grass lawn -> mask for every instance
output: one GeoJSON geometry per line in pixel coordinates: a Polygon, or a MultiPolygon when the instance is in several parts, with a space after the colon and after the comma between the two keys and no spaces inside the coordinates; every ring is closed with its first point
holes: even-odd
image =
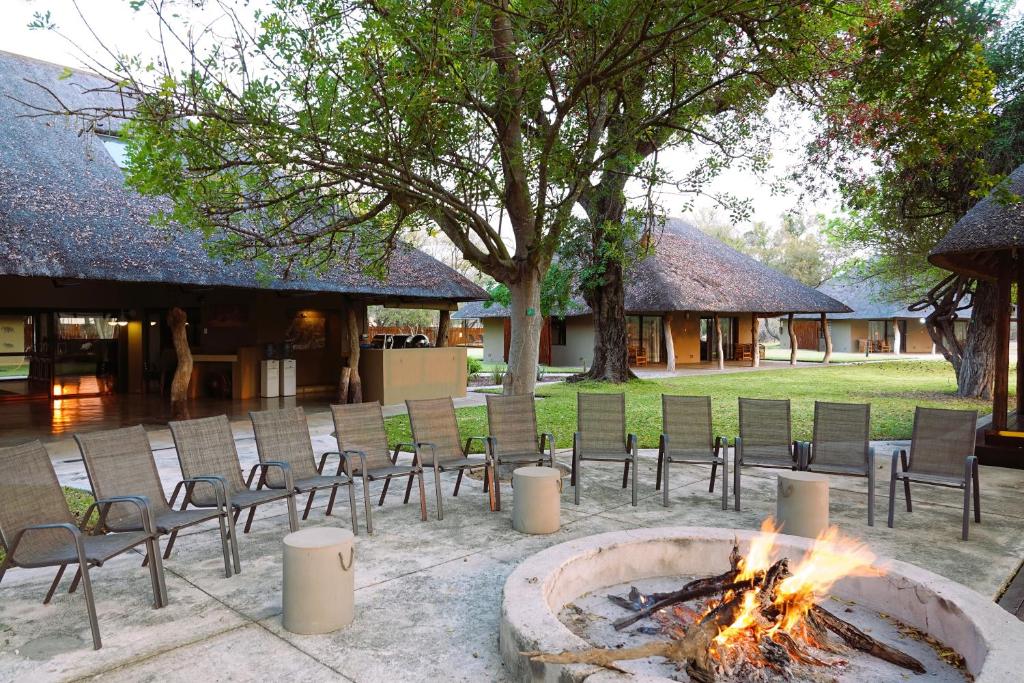
{"type": "MultiPolygon", "coordinates": [[[[955,380],[951,366],[943,361],[895,361],[885,363],[718,374],[709,372],[705,375],[653,380],[635,380],[620,386],[598,383],[539,385],[537,411],[540,431],[553,432],[558,448],[570,447],[576,424],[576,394],[577,390],[603,392],[626,392],[628,429],[638,435],[640,447],[656,449],[661,426],[660,394],[712,395],[715,432],[732,438],[738,431],[737,398],[791,398],[794,438],[810,439],[815,400],[870,403],[872,407],[872,439],[908,439],[911,435],[915,405],[977,410],[981,415],[991,411],[990,402],[954,398],[955,380]]],[[[486,434],[485,406],[457,410],[462,436],[486,434]]],[[[391,442],[411,439],[407,417],[400,416],[387,419],[387,429],[391,442]]],[[[1011,395],[1015,395],[1014,376],[1011,372],[1011,395]]]]}
{"type": "MultiPolygon", "coordinates": [[[[82,517],[94,500],[92,494],[83,490],[70,487],[62,487],[76,526],[81,524],[82,517]]],[[[0,563],[2,563],[5,557],[4,549],[0,549],[0,563]]],[[[96,519],[96,512],[93,512],[93,518],[96,519]]],[[[87,528],[87,530],[91,528],[90,524],[87,528]]]]}

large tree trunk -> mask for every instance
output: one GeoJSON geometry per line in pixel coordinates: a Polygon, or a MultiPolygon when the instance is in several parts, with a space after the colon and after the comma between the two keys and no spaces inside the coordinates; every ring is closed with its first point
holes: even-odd
{"type": "Polygon", "coordinates": [[[587,292],[585,298],[593,312],[594,338],[594,348],[592,365],[586,377],[590,379],[620,383],[627,381],[631,377],[628,363],[626,318],[622,263],[610,262],[605,265],[603,285],[587,292]]]}
{"type": "Polygon", "coordinates": [[[930,292],[927,299],[921,303],[932,307],[926,319],[926,328],[939,352],[952,364],[957,378],[957,397],[991,399],[995,375],[995,362],[997,337],[996,324],[998,313],[998,292],[994,283],[980,280],[975,283],[972,304],[973,309],[964,344],[955,338],[955,313],[963,297],[967,295],[971,287],[971,281],[951,276],[930,292]]]}
{"type": "Polygon", "coordinates": [[[450,312],[447,310],[441,310],[439,313],[438,328],[435,343],[435,347],[444,347],[448,346],[448,341],[450,321],[450,312]]]}
{"type": "Polygon", "coordinates": [[[350,306],[347,312],[347,334],[349,342],[349,355],[348,364],[349,372],[347,398],[349,403],[362,403],[361,380],[359,372],[360,350],[360,333],[356,309],[350,306]]]}
{"type": "Polygon", "coordinates": [[[510,295],[510,325],[511,333],[508,356],[508,364],[503,383],[503,392],[507,395],[519,395],[532,393],[535,387],[538,364],[538,355],[543,317],[540,310],[540,297],[541,283],[540,274],[537,269],[530,269],[516,282],[508,284],[510,295]]]}
{"type": "Polygon", "coordinates": [[[168,312],[167,321],[171,330],[172,338],[177,358],[177,366],[171,384],[170,392],[171,406],[171,414],[173,419],[185,419],[189,418],[188,409],[188,390],[193,368],[193,361],[187,338],[187,331],[186,327],[187,319],[186,313],[180,307],[174,307],[168,312]]]}

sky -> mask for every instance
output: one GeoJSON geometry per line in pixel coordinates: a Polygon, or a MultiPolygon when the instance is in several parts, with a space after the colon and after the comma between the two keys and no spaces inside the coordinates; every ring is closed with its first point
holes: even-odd
{"type": "MultiPolygon", "coordinates": [[[[0,0],[4,18],[0,25],[0,49],[74,67],[83,66],[83,56],[67,39],[82,46],[95,48],[97,41],[80,17],[72,0],[0,0]],[[34,13],[49,11],[64,38],[53,32],[28,29],[34,13]]],[[[791,134],[775,136],[772,141],[772,165],[759,179],[743,168],[733,168],[724,172],[706,189],[713,194],[729,193],[737,197],[749,200],[752,211],[749,219],[776,223],[784,213],[798,208],[809,214],[832,214],[840,209],[834,195],[799,205],[796,191],[774,192],[771,183],[799,159],[799,151],[808,133],[808,127],[798,122],[790,125],[791,134]]],[[[78,5],[98,39],[120,52],[131,54],[150,51],[155,43],[155,22],[144,12],[131,11],[127,0],[79,0],[78,5]]],[[[684,216],[687,205],[692,202],[692,213],[717,211],[715,201],[709,198],[680,194],[672,188],[662,188],[658,198],[665,212],[672,216],[684,216]]],[[[661,158],[669,172],[678,177],[693,163],[693,151],[671,150],[662,154],[661,158]]],[[[1015,0],[1015,14],[1024,6],[1024,0],[1015,0]]]]}

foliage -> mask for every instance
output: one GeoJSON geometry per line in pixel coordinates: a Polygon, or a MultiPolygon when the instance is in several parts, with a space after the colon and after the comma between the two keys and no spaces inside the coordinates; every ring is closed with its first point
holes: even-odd
{"type": "Polygon", "coordinates": [[[491,368],[490,372],[492,384],[497,385],[501,385],[504,381],[505,375],[507,371],[507,366],[503,364],[497,364],[491,368]]]}
{"type": "Polygon", "coordinates": [[[483,361],[479,358],[467,356],[467,377],[471,380],[476,378],[484,369],[483,361]]]}
{"type": "MultiPolygon", "coordinates": [[[[713,396],[714,432],[733,438],[738,432],[737,397],[792,399],[793,435],[796,439],[811,439],[815,400],[871,403],[871,439],[910,439],[915,406],[978,410],[982,415],[992,410],[989,401],[955,398],[956,381],[949,364],[941,361],[889,361],[874,363],[722,374],[712,373],[657,380],[634,380],[622,385],[593,382],[576,384],[550,383],[538,388],[537,414],[539,431],[554,433],[558,449],[569,448],[576,425],[576,391],[626,392],[627,428],[638,435],[640,448],[656,448],[661,427],[661,393],[713,396]]],[[[485,407],[470,407],[456,411],[463,435],[488,433],[485,407]]],[[[407,416],[399,416],[386,419],[387,431],[391,442],[408,440],[410,436],[407,416]]],[[[1011,397],[1015,391],[1011,372],[1011,397]]]]}
{"type": "Polygon", "coordinates": [[[402,327],[423,328],[436,327],[438,323],[438,315],[436,311],[424,309],[386,308],[382,306],[368,306],[368,316],[373,325],[387,327],[402,327]]]}

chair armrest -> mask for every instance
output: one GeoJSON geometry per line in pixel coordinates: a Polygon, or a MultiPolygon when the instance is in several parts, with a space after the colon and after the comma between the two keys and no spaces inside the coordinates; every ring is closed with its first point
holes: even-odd
{"type": "Polygon", "coordinates": [[[719,435],[714,437],[714,447],[713,452],[716,457],[727,457],[728,445],[728,438],[724,436],[719,435]]]}
{"type": "Polygon", "coordinates": [[[555,447],[555,439],[553,433],[547,432],[539,433],[539,451],[549,450],[553,453],[555,447]]]}
{"type": "Polygon", "coordinates": [[[77,548],[80,564],[84,564],[85,560],[83,535],[81,529],[67,522],[61,523],[47,523],[28,526],[21,529],[16,533],[11,541],[10,545],[6,550],[6,561],[14,564],[16,551],[24,535],[34,531],[57,529],[67,531],[70,535],[77,548]]]}
{"type": "Polygon", "coordinates": [[[629,433],[631,434],[627,434],[626,443],[626,451],[635,455],[637,451],[638,447],[638,439],[635,434],[629,433]]]}
{"type": "MultiPolygon", "coordinates": [[[[338,451],[327,451],[322,454],[317,468],[318,474],[323,474],[323,470],[326,464],[328,456],[333,455],[339,456],[339,461],[340,461],[342,453],[338,451]]],[[[339,468],[342,464],[339,462],[339,468]]]]}
{"type": "MultiPolygon", "coordinates": [[[[187,479],[182,480],[181,484],[210,483],[218,497],[218,506],[223,505],[224,509],[230,508],[226,479],[218,475],[203,475],[187,479]]],[[[190,498],[192,487],[189,487],[188,492],[190,498]]]]}
{"type": "Polygon", "coordinates": [[[366,475],[366,453],[360,450],[351,449],[347,449],[341,452],[341,459],[338,470],[335,476],[339,476],[343,473],[352,478],[352,474],[355,470],[350,466],[343,472],[346,466],[354,456],[359,459],[359,471],[364,478],[366,475]]]}
{"type": "Polygon", "coordinates": [[[439,464],[436,457],[436,445],[430,442],[415,442],[417,462],[422,467],[422,459],[420,456],[420,450],[424,448],[430,448],[432,455],[432,466],[436,474],[439,471],[439,464]]]}
{"type": "Polygon", "coordinates": [[[869,445],[867,456],[867,466],[869,470],[873,470],[875,465],[876,453],[875,447],[869,445]]]}
{"type": "Polygon", "coordinates": [[[155,526],[151,508],[146,496],[112,496],[107,498],[95,500],[88,508],[82,519],[82,531],[88,522],[94,509],[99,508],[100,516],[95,528],[100,529],[104,528],[106,517],[111,506],[116,503],[125,503],[135,505],[142,518],[144,531],[149,535],[153,535],[155,526]]]}
{"type": "Polygon", "coordinates": [[[290,464],[282,461],[265,461],[257,465],[262,471],[262,476],[266,477],[267,471],[272,468],[277,468],[281,470],[285,480],[285,488],[290,491],[295,491],[290,464]]]}
{"type": "Polygon", "coordinates": [[[668,447],[670,440],[668,434],[662,432],[659,436],[659,457],[660,457],[668,453],[668,447]]]}
{"type": "Polygon", "coordinates": [[[468,456],[470,444],[475,441],[480,441],[484,447],[484,454],[489,456],[489,446],[488,439],[491,437],[481,436],[471,436],[466,439],[465,445],[463,449],[464,455],[468,456]]]}
{"type": "Polygon", "coordinates": [[[742,437],[738,436],[733,438],[734,450],[734,465],[737,467],[743,463],[743,444],[742,437]]]}
{"type": "Polygon", "coordinates": [[[395,444],[391,460],[393,465],[397,465],[398,456],[400,452],[408,452],[413,454],[413,465],[418,467],[418,453],[415,444],[404,442],[395,444]]]}

